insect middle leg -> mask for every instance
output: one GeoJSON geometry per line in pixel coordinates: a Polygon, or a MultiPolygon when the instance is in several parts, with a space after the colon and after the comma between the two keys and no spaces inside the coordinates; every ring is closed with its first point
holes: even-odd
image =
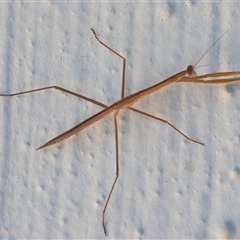
{"type": "Polygon", "coordinates": [[[126,59],[121,55],[113,49],[100,40],[94,30],[94,29],[91,28],[92,31],[95,37],[98,41],[101,44],[112,52],[123,60],[122,71],[122,80],[121,95],[121,99],[125,98],[124,97],[125,85],[125,74],[126,70],[125,72],[126,66],[126,59]]]}
{"type": "Polygon", "coordinates": [[[160,118],[157,117],[144,112],[134,108],[130,107],[127,108],[133,111],[141,114],[148,117],[155,119],[167,124],[183,136],[190,141],[191,141],[198,144],[205,146],[205,144],[196,140],[193,139],[189,137],[185,134],[182,132],[172,124],[168,121],[164,119],[160,118]]]}

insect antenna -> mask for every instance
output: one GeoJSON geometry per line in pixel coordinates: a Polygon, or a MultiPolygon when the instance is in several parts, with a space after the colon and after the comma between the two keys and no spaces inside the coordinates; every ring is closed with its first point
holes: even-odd
{"type": "Polygon", "coordinates": [[[206,51],[199,59],[195,64],[193,67],[195,69],[196,66],[200,61],[208,52],[222,37],[230,30],[228,30],[222,34],[208,49],[206,51]]]}

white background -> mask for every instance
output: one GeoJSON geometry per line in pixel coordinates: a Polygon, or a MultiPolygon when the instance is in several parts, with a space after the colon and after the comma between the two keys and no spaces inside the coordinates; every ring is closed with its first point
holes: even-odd
{"type": "MultiPolygon", "coordinates": [[[[94,28],[100,39],[127,58],[125,95],[157,83],[195,63],[217,38],[227,30],[230,30],[197,65],[209,65],[195,70],[200,74],[222,71],[238,71],[240,67],[240,29],[239,18],[240,4],[235,2],[184,1],[148,3],[127,1],[95,2],[53,2],[32,2],[0,3],[0,93],[10,93],[53,85],[57,85],[87,96],[108,105],[120,99],[122,62],[119,58],[97,42],[89,28],[94,28]]],[[[206,143],[205,147],[190,142],[168,126],[128,110],[122,110],[118,116],[120,176],[106,212],[106,225],[109,238],[240,238],[240,162],[240,83],[216,86],[178,83],[167,87],[138,102],[135,106],[143,111],[168,120],[188,136],[206,143]]],[[[0,238],[105,238],[101,224],[102,211],[115,175],[115,150],[113,116],[108,116],[61,143],[39,151],[34,151],[38,147],[102,109],[78,98],[53,90],[42,92],[10,98],[0,97],[0,238]]]]}

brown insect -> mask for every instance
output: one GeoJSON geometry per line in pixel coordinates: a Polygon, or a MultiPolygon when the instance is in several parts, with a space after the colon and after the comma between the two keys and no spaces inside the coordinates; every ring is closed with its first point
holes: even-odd
{"type": "Polygon", "coordinates": [[[158,120],[169,125],[186,138],[190,141],[201,145],[205,145],[203,143],[192,139],[179,130],[173,125],[169,122],[165,120],[141,111],[135,108],[131,107],[133,104],[142,98],[150,94],[171,84],[180,82],[191,83],[218,84],[224,84],[234,82],[240,80],[240,72],[226,72],[212,73],[204,75],[198,76],[195,71],[196,66],[203,57],[219,40],[226,32],[212,44],[212,45],[202,56],[193,67],[191,64],[187,69],[180,72],[152,86],[130,95],[125,97],[124,93],[125,85],[126,59],[121,55],[117,52],[108,46],[100,40],[93,29],[91,29],[95,37],[99,42],[101,44],[107,48],[112,52],[122,59],[123,63],[122,70],[122,80],[121,99],[109,106],[108,106],[90,98],[57,86],[51,86],[17,93],[9,94],[0,94],[0,96],[15,96],[35,92],[41,91],[49,89],[54,88],[58,90],[83,99],[99,106],[105,108],[101,111],[72,128],[52,139],[43,145],[37,148],[37,150],[56,144],[76,134],[90,125],[99,120],[103,118],[111,113],[114,113],[115,139],[116,149],[116,175],[103,209],[102,224],[105,236],[107,235],[107,232],[105,224],[105,213],[114,188],[118,178],[119,174],[118,139],[117,118],[118,113],[122,108],[127,108],[133,111],[154,119],[158,120]]]}

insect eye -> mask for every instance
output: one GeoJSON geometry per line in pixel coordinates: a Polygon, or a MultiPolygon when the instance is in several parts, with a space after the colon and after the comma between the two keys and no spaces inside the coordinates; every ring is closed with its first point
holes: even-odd
{"type": "Polygon", "coordinates": [[[187,68],[187,72],[190,76],[191,75],[194,73],[194,69],[192,65],[189,65],[187,68]]]}

